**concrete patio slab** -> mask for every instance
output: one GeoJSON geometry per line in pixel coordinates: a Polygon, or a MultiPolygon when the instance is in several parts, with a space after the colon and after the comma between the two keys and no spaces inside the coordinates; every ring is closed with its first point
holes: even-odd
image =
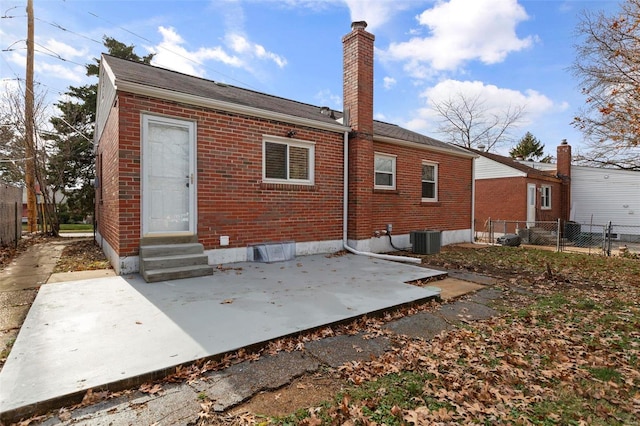
{"type": "Polygon", "coordinates": [[[473,292],[483,289],[485,286],[472,282],[454,278],[447,278],[431,283],[433,286],[441,289],[441,299],[446,301],[473,292]]]}
{"type": "Polygon", "coordinates": [[[116,276],[114,269],[102,269],[100,270],[77,271],[71,272],[61,272],[52,274],[47,281],[47,284],[65,282],[72,281],[76,281],[108,277],[116,276]]]}
{"type": "Polygon", "coordinates": [[[442,272],[411,265],[354,255],[332,256],[317,255],[297,258],[293,261],[269,264],[243,263],[217,269],[212,276],[147,284],[139,275],[125,277],[119,276],[43,285],[36,298],[0,375],[0,416],[27,414],[54,405],[57,401],[77,398],[89,389],[120,383],[129,383],[184,363],[225,353],[287,335],[438,296],[440,290],[433,287],[417,287],[404,282],[436,276],[442,272]]]}

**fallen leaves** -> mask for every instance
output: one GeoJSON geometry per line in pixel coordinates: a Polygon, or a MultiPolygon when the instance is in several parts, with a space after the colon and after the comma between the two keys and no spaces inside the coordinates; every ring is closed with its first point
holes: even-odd
{"type": "MultiPolygon", "coordinates": [[[[640,326],[640,285],[637,272],[639,263],[623,259],[609,259],[519,252],[527,261],[512,262],[508,259],[473,266],[482,272],[484,266],[506,276],[505,297],[501,302],[504,315],[484,321],[468,321],[461,327],[439,335],[430,342],[394,336],[394,349],[368,362],[351,362],[339,367],[340,374],[354,384],[354,389],[325,413],[336,423],[350,424],[393,423],[398,416],[407,424],[536,424],[545,419],[558,424],[632,424],[640,417],[640,326]],[[391,392],[388,384],[364,396],[351,397],[387,377],[395,377],[392,387],[404,388],[407,374],[418,374],[422,379],[423,387],[419,396],[405,401],[403,407],[382,402],[391,392]]],[[[481,250],[485,262],[503,253],[481,250]]],[[[477,256],[456,253],[464,264],[477,256]]]]}
{"type": "Polygon", "coordinates": [[[104,254],[102,250],[95,241],[88,239],[78,241],[68,242],[63,250],[61,257],[55,267],[54,272],[68,272],[90,270],[111,269],[111,265],[104,254]]]}
{"type": "Polygon", "coordinates": [[[151,383],[145,383],[140,386],[139,391],[146,394],[155,395],[162,393],[163,389],[162,385],[158,383],[153,384],[151,383]]]}

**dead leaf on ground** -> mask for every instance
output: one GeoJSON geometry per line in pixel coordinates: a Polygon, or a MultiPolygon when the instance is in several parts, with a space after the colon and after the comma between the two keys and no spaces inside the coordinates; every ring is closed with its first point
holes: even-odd
{"type": "Polygon", "coordinates": [[[146,383],[142,385],[141,385],[139,389],[142,393],[144,393],[154,395],[158,394],[163,391],[163,389],[161,385],[156,383],[157,384],[146,383]]]}

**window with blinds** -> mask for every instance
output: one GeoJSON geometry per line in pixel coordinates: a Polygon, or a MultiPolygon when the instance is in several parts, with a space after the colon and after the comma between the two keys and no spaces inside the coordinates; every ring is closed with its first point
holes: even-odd
{"type": "Polygon", "coordinates": [[[314,150],[314,144],[298,140],[294,141],[282,138],[272,137],[264,139],[263,146],[263,180],[269,182],[285,182],[307,184],[313,184],[314,150]]]}

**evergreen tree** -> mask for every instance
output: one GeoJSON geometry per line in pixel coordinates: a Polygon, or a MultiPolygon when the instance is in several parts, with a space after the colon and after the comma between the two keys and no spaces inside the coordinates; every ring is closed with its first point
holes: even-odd
{"type": "MultiPolygon", "coordinates": [[[[536,160],[540,161],[540,159],[544,154],[544,145],[528,131],[520,140],[516,146],[512,148],[509,152],[510,157],[515,158],[521,157],[524,160],[536,160]]],[[[542,158],[543,162],[549,162],[550,158],[549,156],[542,158]]]]}
{"type": "MultiPolygon", "coordinates": [[[[58,102],[56,105],[62,114],[51,119],[55,132],[47,138],[51,141],[52,152],[48,164],[48,183],[54,191],[59,190],[66,196],[69,210],[75,214],[83,217],[92,214],[94,209],[94,190],[92,182],[95,177],[95,165],[93,139],[94,133],[97,102],[97,84],[76,87],[71,86],[66,93],[70,100],[58,102]]],[[[154,54],[141,57],[134,53],[135,46],[128,46],[112,38],[104,36],[104,44],[110,55],[125,59],[149,64],[154,54]]],[[[98,76],[99,70],[99,59],[95,59],[95,63],[86,64],[87,76],[98,76]]]]}

